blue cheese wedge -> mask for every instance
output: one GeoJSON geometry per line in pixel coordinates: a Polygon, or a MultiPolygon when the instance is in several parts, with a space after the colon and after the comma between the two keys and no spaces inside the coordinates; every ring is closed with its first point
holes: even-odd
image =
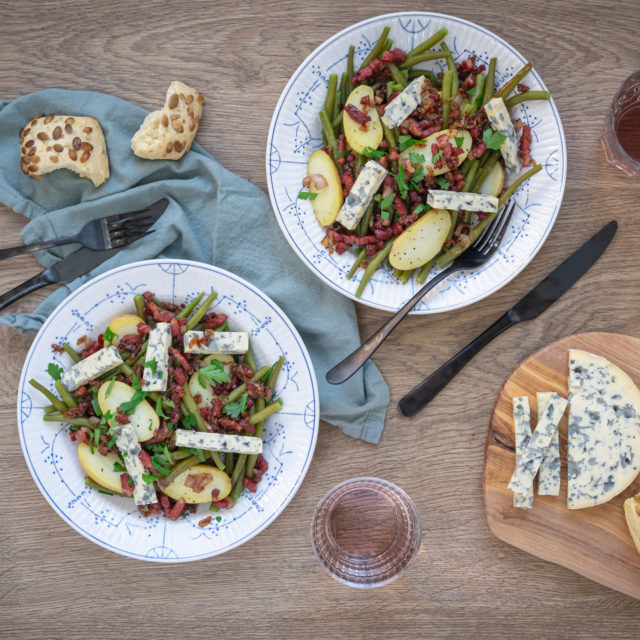
{"type": "Polygon", "coordinates": [[[216,333],[211,331],[186,331],[183,337],[184,343],[184,349],[186,353],[203,354],[224,354],[235,355],[244,354],[248,351],[249,345],[249,332],[220,332],[216,333]]]}
{"type": "Polygon", "coordinates": [[[434,190],[430,190],[427,196],[427,204],[436,209],[475,211],[489,212],[492,213],[497,211],[498,203],[498,198],[493,196],[474,193],[454,192],[434,190]]]}
{"type": "Polygon", "coordinates": [[[165,391],[167,386],[168,378],[169,348],[171,344],[172,336],[172,332],[170,323],[158,322],[149,334],[148,343],[146,354],[146,365],[143,372],[143,381],[142,386],[143,390],[148,392],[155,391],[165,391]]]}
{"type": "Polygon", "coordinates": [[[518,153],[517,136],[506,106],[502,98],[492,98],[484,107],[484,109],[491,127],[497,132],[507,137],[500,147],[500,151],[505,163],[505,170],[511,175],[517,174],[521,168],[520,161],[518,157],[518,153]]]}
{"type": "Polygon", "coordinates": [[[70,392],[105,374],[111,371],[123,363],[123,361],[119,354],[118,349],[114,346],[109,346],[100,350],[70,367],[70,368],[61,375],[60,379],[63,384],[70,392]]]}
{"type": "Polygon", "coordinates": [[[394,128],[400,125],[420,104],[422,100],[422,91],[426,80],[426,76],[420,76],[414,80],[386,106],[382,121],[388,128],[394,128]]]}
{"type": "Polygon", "coordinates": [[[124,464],[131,479],[134,483],[133,497],[136,505],[144,505],[157,503],[156,491],[153,483],[146,483],[143,478],[145,471],[144,467],[139,458],[141,448],[133,426],[128,424],[117,429],[115,434],[116,444],[123,457],[124,464]]]}
{"type": "Polygon", "coordinates": [[[508,489],[516,494],[523,494],[533,486],[534,479],[543,460],[548,446],[554,434],[557,430],[559,422],[567,406],[567,400],[557,394],[553,393],[546,411],[543,415],[538,415],[538,423],[524,452],[511,478],[508,489]]]}
{"type": "Polygon", "coordinates": [[[253,454],[257,454],[262,453],[263,447],[263,443],[262,438],[258,437],[228,434],[201,432],[177,429],[175,432],[175,444],[179,447],[189,447],[226,453],[253,454]]]}
{"type": "MultiPolygon", "coordinates": [[[[561,467],[560,462],[559,439],[559,433],[557,428],[547,448],[546,452],[538,473],[538,495],[552,495],[556,496],[560,494],[560,475],[561,467]]],[[[547,392],[543,393],[537,393],[537,408],[538,416],[544,415],[554,394],[547,392]]]]}
{"type": "Polygon", "coordinates": [[[573,509],[592,507],[606,502],[624,490],[634,481],[640,469],[640,391],[625,372],[602,357],[578,350],[569,350],[569,411],[568,434],[568,508],[573,509]]]}
{"type": "Polygon", "coordinates": [[[337,216],[336,221],[341,224],[347,229],[352,230],[356,227],[383,181],[388,172],[377,162],[370,159],[365,165],[357,178],[345,200],[337,216]]]}
{"type": "MultiPolygon", "coordinates": [[[[522,396],[520,397],[514,397],[512,401],[514,424],[516,467],[521,463],[522,455],[525,451],[531,437],[530,416],[530,408],[528,396],[522,396]]],[[[527,491],[521,494],[514,494],[513,499],[513,506],[519,508],[528,509],[533,507],[533,487],[530,487],[527,491]]]]}

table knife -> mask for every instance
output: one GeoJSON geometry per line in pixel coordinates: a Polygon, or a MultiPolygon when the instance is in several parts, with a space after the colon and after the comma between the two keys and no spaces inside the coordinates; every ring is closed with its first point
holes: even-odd
{"type": "Polygon", "coordinates": [[[403,397],[398,404],[399,412],[408,417],[414,416],[430,402],[480,350],[493,339],[507,329],[520,322],[533,319],[542,313],[570,288],[597,260],[605,250],[616,233],[617,221],[611,221],[579,248],[483,333],[403,397]]]}

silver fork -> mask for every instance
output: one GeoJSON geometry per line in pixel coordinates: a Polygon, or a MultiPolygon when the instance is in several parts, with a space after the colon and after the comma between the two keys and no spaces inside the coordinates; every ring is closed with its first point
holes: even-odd
{"type": "Polygon", "coordinates": [[[445,268],[427,283],[390,318],[382,327],[357,349],[342,361],[327,372],[326,379],[330,384],[340,384],[346,381],[359,370],[410,311],[426,294],[448,276],[457,271],[476,268],[482,265],[490,259],[497,250],[504,236],[515,207],[515,202],[510,208],[504,207],[500,213],[469,248],[456,259],[450,266],[445,268]]]}
{"type": "Polygon", "coordinates": [[[9,258],[25,253],[73,243],[79,243],[92,250],[102,250],[119,248],[141,237],[154,221],[154,216],[150,214],[152,207],[147,208],[132,212],[119,214],[101,218],[86,223],[77,234],[67,236],[28,245],[24,245],[0,250],[0,261],[9,258]]]}

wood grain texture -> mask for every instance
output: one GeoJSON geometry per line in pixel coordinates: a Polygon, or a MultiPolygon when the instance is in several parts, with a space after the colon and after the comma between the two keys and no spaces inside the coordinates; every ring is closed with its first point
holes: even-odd
{"type": "Polygon", "coordinates": [[[560,496],[535,496],[532,510],[513,507],[513,494],[506,488],[515,467],[515,451],[512,398],[527,395],[531,406],[531,428],[537,424],[536,392],[553,391],[566,398],[568,391],[568,349],[579,349],[600,355],[621,368],[638,384],[640,380],[640,339],[624,335],[596,332],[564,337],[529,356],[507,379],[497,398],[487,438],[483,487],[486,515],[491,530],[501,539],[539,557],[561,565],[617,590],[640,599],[640,556],[632,540],[625,520],[623,508],[624,500],[640,492],[640,476],[625,490],[607,503],[592,508],[571,510],[567,508],[567,410],[559,424],[561,467],[562,465],[560,496]]]}
{"type": "MultiPolygon", "coordinates": [[[[25,0],[18,4],[3,1],[0,29],[0,87],[3,100],[48,87],[104,91],[153,110],[160,105],[170,80],[179,79],[203,91],[208,101],[197,139],[227,168],[266,190],[264,154],[269,123],[280,93],[300,62],[323,41],[356,21],[400,9],[442,11],[474,21],[505,39],[531,60],[553,94],[566,132],[569,180],[556,225],[536,258],[518,277],[494,295],[466,309],[437,316],[409,317],[374,356],[392,391],[382,443],[375,446],[351,439],[324,422],[306,482],[281,516],[265,532],[226,555],[197,563],[168,567],[145,564],[111,554],[78,535],[51,510],[34,485],[22,456],[15,424],[15,398],[20,369],[32,339],[1,326],[0,469],[0,637],[13,640],[28,637],[76,639],[158,637],[195,638],[211,632],[230,638],[444,638],[637,638],[640,602],[499,541],[488,528],[481,499],[485,438],[494,402],[507,374],[529,354],[560,337],[588,330],[603,330],[640,336],[640,235],[637,230],[640,185],[606,163],[597,137],[609,102],[624,78],[640,67],[637,43],[640,21],[636,0],[595,0],[473,3],[452,0],[444,6],[409,0],[402,3],[277,0],[270,2],[98,2],[25,0]],[[380,476],[401,485],[415,501],[423,521],[423,545],[415,564],[395,584],[369,591],[352,590],[330,579],[314,561],[309,539],[309,523],[316,503],[336,482],[365,473],[380,476]],[[621,224],[615,240],[597,264],[543,316],[510,329],[486,347],[420,415],[408,421],[395,410],[398,399],[499,317],[563,259],[613,217],[621,224]]],[[[35,258],[27,256],[0,264],[0,289],[4,291],[40,271],[35,258]]],[[[2,206],[2,247],[16,245],[25,219],[2,206]]],[[[388,316],[382,312],[357,306],[362,337],[368,337],[388,316]]],[[[31,311],[52,289],[48,288],[20,300],[9,311],[31,311]]]]}

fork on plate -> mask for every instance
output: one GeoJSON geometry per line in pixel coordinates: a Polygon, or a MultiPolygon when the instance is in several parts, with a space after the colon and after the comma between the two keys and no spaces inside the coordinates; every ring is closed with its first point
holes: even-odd
{"type": "Polygon", "coordinates": [[[326,379],[330,384],[340,384],[344,382],[359,370],[410,311],[426,294],[448,276],[457,271],[477,268],[487,262],[496,252],[504,236],[515,207],[515,202],[509,207],[504,207],[500,213],[467,250],[422,287],[374,334],[351,354],[327,372],[326,379]]]}

